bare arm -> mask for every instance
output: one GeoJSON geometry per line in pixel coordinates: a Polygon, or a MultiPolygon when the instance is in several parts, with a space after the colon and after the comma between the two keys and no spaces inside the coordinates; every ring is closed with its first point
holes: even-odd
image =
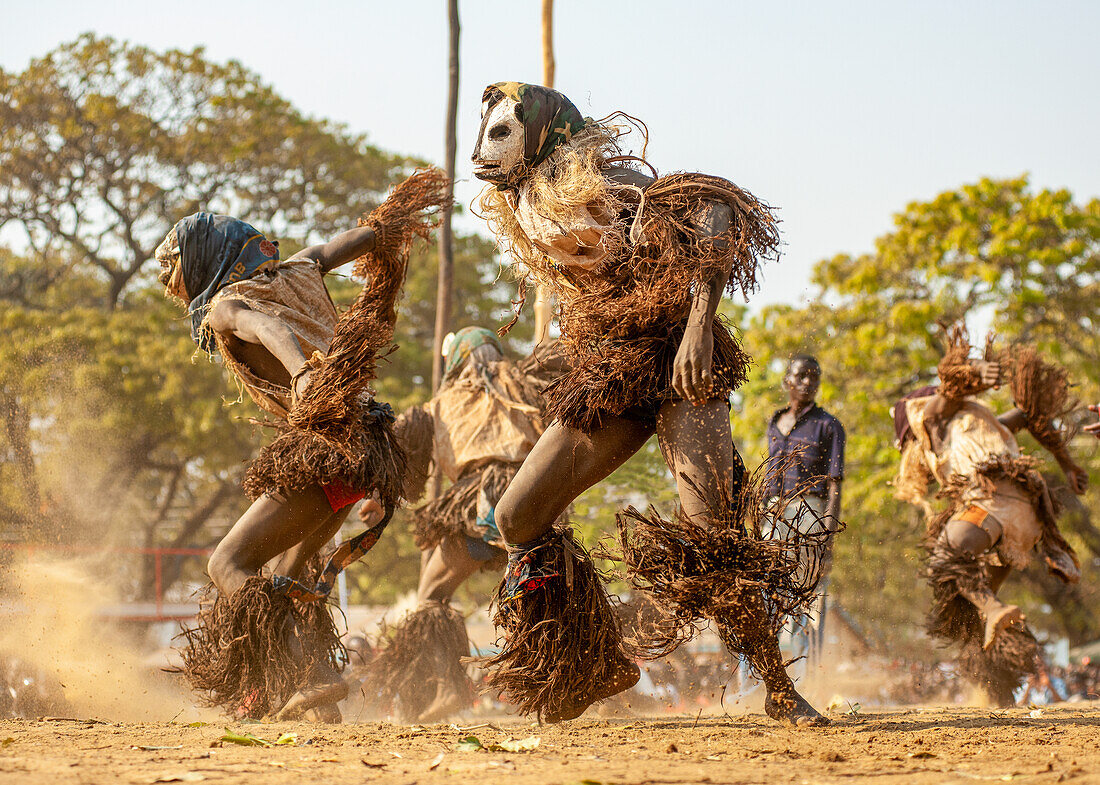
{"type": "Polygon", "coordinates": [[[1014,408],[997,417],[999,422],[1012,432],[1016,433],[1027,427],[1027,417],[1025,412],[1018,408],[1014,408]]]}
{"type": "Polygon", "coordinates": [[[208,318],[208,325],[217,333],[247,343],[261,345],[280,362],[292,378],[301,368],[307,359],[291,329],[281,320],[253,310],[240,300],[222,300],[214,305],[208,318]]]}
{"type": "MultiPolygon", "coordinates": [[[[841,501],[841,481],[830,477],[827,482],[828,493],[825,511],[824,523],[828,531],[834,533],[839,529],[840,523],[839,513],[841,501]]],[[[821,565],[822,575],[827,575],[831,570],[833,559],[833,553],[834,537],[829,537],[825,546],[821,565]]]]}
{"type": "Polygon", "coordinates": [[[829,444],[827,490],[828,495],[826,505],[826,524],[830,532],[836,532],[840,526],[840,513],[842,480],[844,475],[844,460],[846,445],[846,433],[842,425],[837,421],[829,426],[827,433],[830,437],[829,444]]]}
{"type": "Polygon", "coordinates": [[[1062,444],[1051,450],[1052,456],[1056,459],[1066,478],[1072,491],[1078,495],[1084,494],[1088,487],[1088,473],[1070,457],[1066,444],[1062,444]]]}
{"type": "Polygon", "coordinates": [[[826,524],[830,531],[836,531],[839,527],[840,518],[839,513],[841,502],[841,491],[842,481],[830,478],[827,483],[828,491],[828,496],[826,506],[826,524]]]}
{"type": "Polygon", "coordinates": [[[603,170],[605,177],[614,184],[628,186],[636,188],[644,188],[654,181],[653,177],[644,173],[627,167],[617,166],[611,166],[603,170]]]}
{"type": "MultiPolygon", "coordinates": [[[[1088,473],[1070,456],[1067,445],[1063,443],[1050,450],[1066,478],[1072,491],[1080,496],[1087,490],[1088,482],[1088,473]]],[[[1014,408],[998,417],[1000,423],[1014,433],[1027,428],[1027,414],[1018,408],[1014,408]]]]}
{"type": "MultiPolygon", "coordinates": [[[[1100,420],[1097,421],[1084,426],[1083,430],[1087,433],[1099,439],[1100,439],[1100,420]]],[[[1088,410],[1098,414],[1100,414],[1100,404],[1088,405],[1088,410]]]]}
{"type": "MultiPolygon", "coordinates": [[[[672,385],[677,394],[696,405],[704,405],[713,388],[712,364],[713,360],[713,321],[729,276],[727,269],[719,273],[696,290],[692,302],[684,335],[673,364],[672,385]]],[[[710,203],[698,223],[698,234],[716,238],[728,230],[732,217],[729,207],[719,203],[710,203]]]]}
{"type": "Polygon", "coordinates": [[[945,397],[937,392],[924,408],[924,422],[930,436],[941,439],[945,431],[946,424],[959,410],[963,404],[963,400],[945,397]]]}
{"type": "Polygon", "coordinates": [[[359,227],[339,234],[327,243],[307,247],[295,254],[291,259],[309,259],[317,262],[326,273],[355,259],[374,248],[376,236],[372,228],[366,227],[359,227]]]}
{"type": "MultiPolygon", "coordinates": [[[[942,394],[943,387],[939,387],[934,397],[927,405],[924,411],[925,426],[933,440],[933,446],[937,448],[945,433],[947,423],[959,410],[965,401],[960,398],[951,398],[942,394]]],[[[981,375],[981,379],[986,390],[1000,383],[1000,364],[995,362],[973,360],[971,364],[977,367],[981,375]]]]}

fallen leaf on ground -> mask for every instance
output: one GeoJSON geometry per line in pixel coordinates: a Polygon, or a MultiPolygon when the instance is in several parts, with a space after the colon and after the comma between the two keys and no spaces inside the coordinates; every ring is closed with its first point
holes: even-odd
{"type": "Polygon", "coordinates": [[[523,752],[536,749],[541,744],[541,738],[537,736],[532,736],[521,739],[514,739],[510,738],[499,742],[484,744],[475,736],[468,736],[458,742],[455,748],[456,751],[467,752],[476,752],[482,750],[493,752],[523,752]]]}
{"type": "Polygon", "coordinates": [[[522,739],[507,739],[499,743],[499,745],[491,745],[490,749],[498,747],[504,751],[513,752],[520,752],[534,750],[540,745],[541,738],[537,736],[532,736],[522,739]]]}
{"type": "Polygon", "coordinates": [[[456,747],[456,751],[468,752],[481,750],[485,748],[477,737],[473,736],[469,736],[459,741],[456,747]]]}
{"type": "Polygon", "coordinates": [[[225,728],[225,734],[217,740],[220,742],[229,743],[245,746],[258,746],[265,747],[295,745],[297,741],[297,733],[283,733],[274,741],[267,740],[250,733],[239,734],[230,730],[229,728],[225,728]]]}
{"type": "Polygon", "coordinates": [[[446,754],[441,752],[435,757],[429,765],[427,770],[431,771],[437,768],[441,763],[444,759],[445,755],[446,754]]]}
{"type": "Polygon", "coordinates": [[[191,728],[199,728],[208,726],[210,723],[205,722],[201,721],[197,721],[186,724],[184,727],[191,728]]]}
{"type": "Polygon", "coordinates": [[[15,742],[14,737],[9,737],[0,741],[0,748],[6,747],[15,742]]]}
{"type": "Polygon", "coordinates": [[[385,767],[388,764],[384,763],[377,763],[371,762],[365,759],[361,759],[362,764],[370,768],[380,769],[385,767]]]}

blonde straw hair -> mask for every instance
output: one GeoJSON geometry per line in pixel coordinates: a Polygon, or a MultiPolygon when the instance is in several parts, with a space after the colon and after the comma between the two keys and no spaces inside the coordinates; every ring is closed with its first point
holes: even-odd
{"type": "MultiPolygon", "coordinates": [[[[527,198],[533,210],[545,219],[562,224],[571,224],[580,209],[587,209],[602,222],[607,222],[602,241],[612,260],[627,243],[628,226],[622,216],[626,204],[620,195],[622,187],[615,187],[603,174],[612,159],[620,158],[619,138],[629,131],[625,126],[606,124],[600,121],[590,122],[534,170],[525,184],[527,198]]],[[[516,196],[491,185],[485,188],[476,200],[473,212],[487,222],[502,250],[512,257],[519,278],[533,277],[540,283],[561,284],[548,256],[535,246],[520,225],[514,212],[516,196]]]]}

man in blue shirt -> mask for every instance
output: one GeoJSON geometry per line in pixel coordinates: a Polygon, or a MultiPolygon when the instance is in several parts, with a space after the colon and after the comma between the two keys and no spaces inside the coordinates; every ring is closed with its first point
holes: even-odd
{"type": "MultiPolygon", "coordinates": [[[[767,428],[770,474],[767,488],[770,497],[787,499],[788,503],[772,522],[772,536],[788,540],[794,529],[806,533],[821,531],[822,527],[833,533],[839,528],[839,515],[844,467],[845,432],[839,420],[816,404],[815,398],[820,385],[821,371],[818,361],[813,356],[801,354],[792,357],[782,382],[788,397],[788,406],[773,413],[767,428]]],[[[823,548],[805,544],[800,556],[808,576],[820,570],[819,598],[815,611],[816,621],[806,617],[791,620],[791,641],[796,655],[806,654],[811,661],[818,655],[822,643],[828,573],[831,560],[831,539],[823,548]]]]}

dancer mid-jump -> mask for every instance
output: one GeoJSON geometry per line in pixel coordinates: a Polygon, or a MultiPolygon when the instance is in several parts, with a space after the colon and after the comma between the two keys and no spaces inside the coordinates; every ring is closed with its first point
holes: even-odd
{"type": "MultiPolygon", "coordinates": [[[[552,525],[578,495],[607,476],[655,434],[678,486],[684,520],[700,530],[728,519],[736,471],[729,419],[729,393],[744,381],[749,359],[716,312],[724,290],[752,292],[759,258],[775,254],[778,238],[771,211],[747,192],[723,178],[695,173],[655,178],[627,165],[616,143],[620,131],[609,123],[585,119],[565,95],[544,87],[510,82],[492,85],[484,91],[480,134],[473,156],[475,176],[490,183],[478,205],[503,246],[526,273],[552,287],[560,303],[560,324],[570,369],[544,392],[552,421],[496,507],[496,521],[509,546],[509,563],[498,599],[507,644],[491,664],[490,683],[527,711],[553,722],[578,716],[591,704],[631,687],[640,675],[627,654],[592,563],[570,533],[552,525]]],[[[678,608],[678,618],[703,614],[714,618],[728,647],[746,654],[768,687],[767,712],[774,718],[803,723],[824,721],[797,692],[786,672],[775,637],[774,610],[759,587],[740,592],[726,564],[725,569],[729,592],[737,592],[736,612],[678,608]]]]}

